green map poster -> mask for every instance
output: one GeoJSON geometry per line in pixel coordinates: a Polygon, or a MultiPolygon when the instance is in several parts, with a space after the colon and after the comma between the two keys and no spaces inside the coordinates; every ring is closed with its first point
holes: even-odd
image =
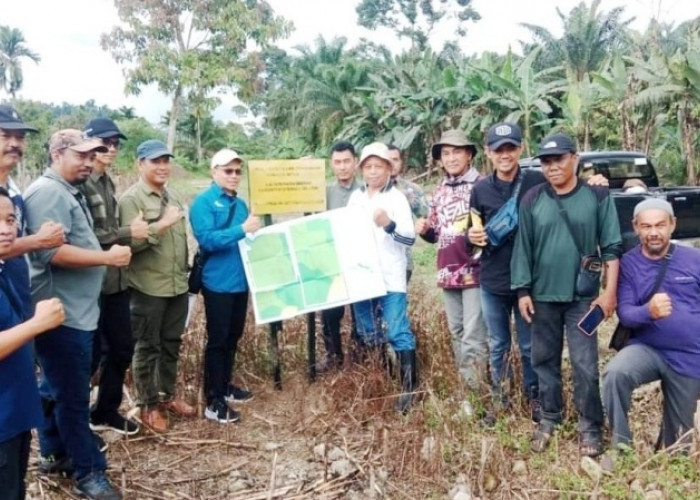
{"type": "Polygon", "coordinates": [[[370,219],[362,207],[352,207],[334,210],[266,227],[239,242],[243,262],[253,301],[256,323],[260,324],[287,319],[294,316],[371,298],[386,294],[370,219]]]}

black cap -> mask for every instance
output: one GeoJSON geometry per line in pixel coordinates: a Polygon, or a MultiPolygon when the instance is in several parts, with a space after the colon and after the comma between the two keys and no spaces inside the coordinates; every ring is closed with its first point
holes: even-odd
{"type": "Polygon", "coordinates": [[[16,110],[11,105],[0,105],[0,129],[11,130],[17,130],[33,132],[38,132],[38,129],[27,125],[23,122],[16,110]]]}
{"type": "Polygon", "coordinates": [[[520,146],[522,143],[522,130],[516,123],[500,122],[489,128],[486,138],[486,145],[489,149],[494,150],[505,144],[511,144],[515,146],[520,146]]]}
{"type": "Polygon", "coordinates": [[[128,138],[118,129],[116,124],[109,118],[93,118],[87,125],[84,132],[88,137],[94,137],[103,138],[118,137],[125,140],[128,138]]]}
{"type": "Polygon", "coordinates": [[[576,145],[570,137],[561,133],[555,133],[544,138],[540,145],[536,157],[539,158],[546,156],[553,156],[562,155],[568,153],[576,153],[576,145]]]}

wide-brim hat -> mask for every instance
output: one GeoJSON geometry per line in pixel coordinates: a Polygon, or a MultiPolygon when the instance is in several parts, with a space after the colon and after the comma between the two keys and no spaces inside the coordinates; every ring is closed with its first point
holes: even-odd
{"type": "Polygon", "coordinates": [[[477,151],[477,147],[475,143],[467,139],[466,135],[461,130],[455,129],[451,129],[442,133],[439,141],[432,146],[432,156],[435,161],[440,159],[442,145],[443,146],[465,147],[472,150],[472,155],[475,155],[477,151]]]}

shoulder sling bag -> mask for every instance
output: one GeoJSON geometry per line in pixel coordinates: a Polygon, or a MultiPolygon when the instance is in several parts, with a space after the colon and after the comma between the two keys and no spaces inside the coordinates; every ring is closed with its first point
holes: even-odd
{"type": "MultiPolygon", "coordinates": [[[[633,329],[622,325],[618,319],[618,324],[614,331],[609,344],[609,348],[619,351],[626,346],[633,332],[633,329]]],[[[664,278],[673,253],[675,248],[675,244],[671,244],[668,252],[662,262],[658,271],[654,285],[649,293],[641,302],[641,304],[647,303],[658,291],[664,278]]]]}
{"type": "Polygon", "coordinates": [[[595,296],[599,290],[600,286],[600,279],[602,272],[602,260],[599,253],[584,255],[582,247],[575,235],[573,228],[566,211],[558,196],[550,186],[549,190],[555,201],[558,207],[560,215],[564,221],[569,231],[579,253],[580,259],[580,263],[575,286],[575,292],[578,297],[588,297],[595,296]]]}
{"type": "Polygon", "coordinates": [[[490,247],[497,248],[504,244],[516,230],[518,226],[518,198],[525,174],[523,171],[516,182],[513,193],[503,206],[502,205],[496,213],[487,223],[484,228],[488,241],[490,247]]]}

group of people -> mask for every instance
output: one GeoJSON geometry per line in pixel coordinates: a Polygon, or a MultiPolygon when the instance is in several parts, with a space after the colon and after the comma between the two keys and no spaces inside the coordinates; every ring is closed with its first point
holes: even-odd
{"type": "MultiPolygon", "coordinates": [[[[406,316],[406,286],[411,274],[405,254],[416,235],[437,246],[437,284],[441,288],[457,368],[467,388],[475,392],[488,377],[492,402],[482,421],[491,426],[500,414],[511,409],[512,362],[510,349],[514,333],[519,345],[523,397],[529,402],[535,427],[530,444],[535,453],[545,450],[564,415],[562,365],[565,338],[573,371],[574,404],[578,419],[580,454],[593,457],[604,452],[603,427],[606,413],[615,450],[630,446],[632,438],[628,421],[632,392],[640,385],[659,379],[664,397],[663,421],[656,449],[677,443],[688,445],[700,388],[700,334],[700,251],[670,243],[675,224],[674,208],[662,198],[651,197],[636,205],[633,223],[640,243],[623,256],[618,217],[605,176],[593,175],[583,180],[577,174],[579,154],[572,138],[557,132],[544,138],[537,153],[543,169],[520,169],[523,133],[516,123],[493,124],[486,134],[485,151],[494,173],[484,176],[471,164],[479,147],[458,130],[446,130],[432,148],[432,156],[443,166],[444,176],[427,205],[421,188],[401,178],[402,160],[395,147],[374,143],[363,149],[358,162],[351,144],[341,141],[331,148],[331,166],[337,180],[327,188],[329,210],[354,203],[368,206],[375,226],[388,296],[352,306],[352,335],[363,347],[374,346],[383,351],[387,342],[398,355],[403,390],[396,408],[404,412],[411,406],[417,383],[415,339],[406,316]],[[578,323],[596,307],[606,320],[617,311],[621,324],[633,330],[626,346],[605,366],[601,398],[597,331],[584,333],[578,323]],[[413,213],[415,235],[406,224],[413,213]],[[357,182],[353,168],[356,164],[363,181],[357,182]]],[[[323,330],[328,356],[321,366],[323,370],[338,368],[343,358],[339,331],[343,307],[323,312],[323,330]]],[[[462,409],[471,416],[474,410],[468,399],[462,409]]]]}
{"type": "MultiPolygon", "coordinates": [[[[103,441],[92,432],[107,429],[130,436],[140,431],[139,423],[120,414],[126,370],[131,367],[140,410],[140,423],[157,434],[169,430],[168,414],[191,419],[197,410],[176,394],[177,364],[187,315],[189,262],[185,205],[168,185],[174,156],[160,140],[146,140],[137,146],[139,180],[117,199],[115,184],[109,172],[125,136],[110,118],[93,118],[83,130],[65,129],[52,133],[46,145],[49,157],[48,169],[21,194],[9,175],[22,158],[28,134],[39,131],[23,122],[14,107],[0,104],[0,488],[5,499],[25,498],[24,477],[28,464],[31,429],[37,428],[40,448],[39,473],[73,476],[77,493],[88,498],[106,500],[123,498],[107,477],[103,441]],[[90,382],[98,384],[97,400],[90,406],[90,382]],[[35,361],[39,368],[39,383],[34,373],[35,361]]],[[[193,232],[208,260],[202,277],[208,336],[204,366],[206,418],[222,423],[235,422],[241,417],[232,404],[250,401],[252,393],[231,383],[237,344],[243,331],[247,307],[247,287],[235,241],[261,227],[258,218],[249,213],[246,204],[236,196],[243,161],[233,150],[223,149],[211,161],[212,186],[195,199],[190,213],[193,232]]]]}
{"type": "MultiPolygon", "coordinates": [[[[445,172],[429,201],[420,187],[402,177],[403,161],[397,147],[376,142],[363,147],[358,159],[352,144],[338,141],[329,152],[335,181],[327,186],[327,208],[363,206],[375,236],[386,295],[351,305],[351,327],[356,358],[385,357],[388,345],[395,352],[402,384],[395,410],[406,414],[414,405],[418,388],[416,338],[409,323],[407,286],[412,272],[411,248],[417,236],[437,245],[437,284],[441,288],[457,369],[467,388],[476,393],[487,379],[492,396],[487,425],[512,407],[511,324],[514,320],[522,370],[522,390],[536,425],[531,444],[534,451],[544,451],[563,416],[561,364],[565,336],[569,347],[582,455],[596,456],[603,452],[602,428],[606,408],[615,446],[631,443],[628,415],[633,388],[653,380],[662,379],[664,414],[659,447],[687,439],[700,389],[700,251],[670,244],[675,222],[672,206],[656,197],[643,201],[634,210],[634,225],[641,244],[623,256],[616,210],[603,176],[578,179],[576,144],[564,134],[551,134],[538,147],[543,171],[521,170],[522,132],[515,123],[497,123],[486,133],[485,150],[494,172],[485,177],[471,164],[479,148],[459,130],[446,130],[430,150],[445,172]],[[615,312],[634,331],[626,347],[605,368],[601,398],[598,367],[598,338],[579,331],[578,322],[595,306],[608,318],[615,312]]],[[[159,140],[147,140],[137,146],[139,180],[118,198],[110,171],[125,135],[107,118],[93,118],[83,130],[65,129],[53,133],[48,141],[49,167],[22,195],[9,175],[23,156],[27,134],[39,132],[23,122],[13,107],[0,104],[0,489],[11,498],[23,498],[32,427],[38,429],[40,451],[39,472],[69,474],[76,480],[76,491],[87,498],[115,500],[122,496],[105,475],[106,460],[93,430],[110,429],[128,435],[139,432],[139,423],[120,414],[125,373],[131,365],[142,425],[159,434],[169,429],[168,415],[193,418],[197,410],[176,394],[177,362],[187,314],[189,257],[184,203],[168,185],[174,154],[159,140]],[[90,407],[90,383],[98,380],[98,398],[90,407]],[[41,370],[38,385],[34,370],[35,360],[41,370]]],[[[207,334],[204,362],[205,419],[228,424],[241,419],[235,404],[251,400],[253,393],[232,383],[237,347],[244,330],[249,292],[237,242],[262,226],[237,193],[245,162],[233,149],[222,149],[211,158],[212,185],[194,199],[188,215],[198,247],[207,334]]],[[[345,306],[321,312],[326,358],[318,367],[321,372],[340,368],[344,361],[341,327],[345,306]]],[[[465,400],[462,409],[472,415],[471,401],[465,400]]]]}

